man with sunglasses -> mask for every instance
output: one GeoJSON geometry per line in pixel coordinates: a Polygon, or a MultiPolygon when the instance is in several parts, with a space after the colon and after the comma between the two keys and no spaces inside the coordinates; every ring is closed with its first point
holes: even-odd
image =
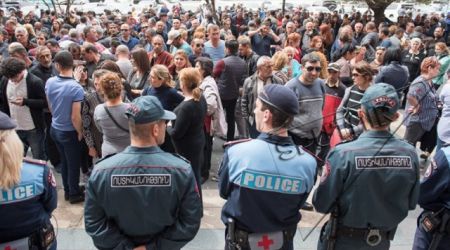
{"type": "MultiPolygon", "coordinates": [[[[295,92],[298,98],[299,106],[299,115],[295,116],[294,120],[289,128],[289,134],[297,145],[301,146],[313,154],[315,154],[318,145],[318,141],[323,123],[323,118],[322,111],[324,106],[325,96],[325,87],[322,79],[319,79],[319,75],[321,71],[321,60],[316,54],[308,53],[302,59],[301,70],[302,74],[286,83],[286,86],[295,92]]],[[[313,210],[312,204],[306,203],[302,208],[306,210],[313,210]]]]}
{"type": "Polygon", "coordinates": [[[200,57],[205,57],[210,58],[210,55],[206,53],[203,52],[204,48],[204,40],[200,38],[196,38],[192,41],[191,46],[193,53],[188,56],[188,58],[192,66],[195,66],[196,63],[195,60],[200,57]]]}
{"type": "Polygon", "coordinates": [[[128,47],[130,51],[137,45],[140,44],[138,39],[134,38],[135,37],[130,36],[131,32],[130,27],[128,24],[123,24],[121,27],[120,32],[121,30],[121,37],[118,39],[120,40],[122,45],[124,45],[128,47]]]}

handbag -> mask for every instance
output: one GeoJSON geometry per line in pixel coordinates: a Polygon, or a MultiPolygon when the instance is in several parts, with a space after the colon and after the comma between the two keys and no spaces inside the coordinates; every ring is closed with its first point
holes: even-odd
{"type": "Polygon", "coordinates": [[[103,106],[106,112],[111,119],[118,128],[127,133],[129,133],[129,130],[122,127],[115,119],[110,112],[106,106],[105,104],[104,106],[103,106]]]}

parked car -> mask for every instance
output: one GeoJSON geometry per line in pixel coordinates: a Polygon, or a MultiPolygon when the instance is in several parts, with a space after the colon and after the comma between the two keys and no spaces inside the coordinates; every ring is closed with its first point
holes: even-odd
{"type": "Polygon", "coordinates": [[[329,0],[319,0],[321,1],[316,1],[311,5],[314,7],[318,7],[322,6],[327,8],[331,11],[334,11],[337,7],[337,3],[335,1],[329,0]]]}

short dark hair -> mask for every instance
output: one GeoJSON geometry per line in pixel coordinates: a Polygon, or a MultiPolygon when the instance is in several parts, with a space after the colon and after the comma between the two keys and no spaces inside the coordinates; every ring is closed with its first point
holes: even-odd
{"type": "Polygon", "coordinates": [[[290,116],[286,114],[272,106],[262,101],[261,102],[262,104],[260,110],[262,111],[269,110],[272,115],[272,127],[275,128],[281,127],[285,128],[289,127],[293,120],[294,116],[290,116]]]}
{"type": "Polygon", "coordinates": [[[0,73],[9,79],[14,77],[21,73],[22,71],[26,69],[26,65],[24,61],[20,59],[14,57],[10,57],[3,60],[3,61],[0,66],[0,73]]]}
{"type": "Polygon", "coordinates": [[[60,51],[55,55],[54,60],[55,63],[58,63],[63,70],[72,69],[73,65],[73,58],[72,54],[68,51],[60,51]]]}
{"type": "Polygon", "coordinates": [[[307,62],[314,63],[318,62],[321,63],[321,61],[319,57],[315,54],[311,53],[309,53],[304,56],[303,55],[302,62],[302,66],[305,67],[307,62]]]}
{"type": "Polygon", "coordinates": [[[238,41],[235,39],[230,39],[225,42],[225,47],[229,50],[230,54],[234,54],[238,53],[239,45],[238,41]]]}
{"type": "Polygon", "coordinates": [[[199,57],[201,58],[197,58],[196,61],[197,62],[200,64],[201,70],[202,68],[204,72],[203,76],[204,78],[208,76],[212,76],[213,74],[213,66],[214,68],[213,62],[210,58],[206,57],[199,57]]]}
{"type": "Polygon", "coordinates": [[[45,41],[45,45],[46,45],[50,43],[51,46],[53,47],[57,46],[55,47],[60,47],[59,43],[54,39],[50,39],[45,41]]]}
{"type": "Polygon", "coordinates": [[[380,33],[382,33],[386,36],[389,36],[389,29],[386,27],[384,27],[380,29],[380,33]]]}
{"type": "Polygon", "coordinates": [[[395,46],[391,46],[389,47],[388,47],[384,55],[383,64],[384,65],[389,65],[391,62],[396,61],[400,64],[402,64],[402,53],[400,48],[395,46]]]}
{"type": "Polygon", "coordinates": [[[120,44],[121,46],[121,43],[119,39],[120,38],[115,37],[111,39],[110,42],[110,46],[115,48],[119,46],[120,44]]]}

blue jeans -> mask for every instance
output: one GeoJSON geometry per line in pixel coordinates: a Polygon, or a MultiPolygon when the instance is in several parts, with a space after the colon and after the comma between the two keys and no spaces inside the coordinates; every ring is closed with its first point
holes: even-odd
{"type": "Polygon", "coordinates": [[[43,130],[39,130],[33,129],[31,130],[18,130],[16,131],[19,137],[23,143],[24,145],[24,155],[25,157],[28,150],[28,147],[30,147],[34,159],[37,159],[46,161],[45,148],[45,131],[43,130]]]}
{"type": "Polygon", "coordinates": [[[60,164],[64,190],[66,194],[68,194],[71,196],[79,195],[81,193],[79,187],[80,169],[81,159],[80,155],[81,149],[81,143],[78,139],[78,133],[75,131],[64,131],[58,130],[52,127],[50,131],[51,136],[56,144],[61,157],[61,162],[60,164]]]}

